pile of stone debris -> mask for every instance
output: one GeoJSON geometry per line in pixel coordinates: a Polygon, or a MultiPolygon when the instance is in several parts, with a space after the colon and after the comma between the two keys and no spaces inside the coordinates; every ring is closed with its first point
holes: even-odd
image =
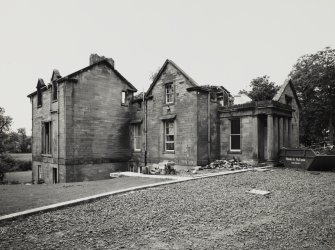
{"type": "Polygon", "coordinates": [[[176,174],[176,171],[174,167],[175,166],[175,162],[171,161],[164,161],[157,164],[153,164],[150,168],[149,170],[149,174],[157,175],[162,174],[176,174]]]}
{"type": "Polygon", "coordinates": [[[213,162],[212,162],[208,165],[204,166],[203,169],[223,169],[232,170],[230,171],[245,169],[253,167],[253,164],[248,162],[243,162],[239,161],[239,159],[235,157],[232,158],[234,159],[228,160],[217,160],[213,162]]]}

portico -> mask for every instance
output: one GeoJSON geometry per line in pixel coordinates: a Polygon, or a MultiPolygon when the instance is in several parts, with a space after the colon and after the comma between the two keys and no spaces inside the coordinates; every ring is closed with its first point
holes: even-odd
{"type": "Polygon", "coordinates": [[[269,100],[271,101],[265,101],[253,102],[232,106],[228,108],[224,108],[220,110],[220,129],[222,142],[221,145],[221,158],[237,156],[242,160],[247,159],[252,159],[259,162],[264,161],[273,161],[278,159],[278,153],[280,148],[294,146],[291,141],[292,125],[292,115],[295,110],[289,105],[281,103],[277,101],[269,100]],[[239,151],[236,150],[232,151],[224,145],[225,138],[229,138],[230,125],[230,121],[240,119],[241,129],[240,143],[241,147],[239,151]]]}

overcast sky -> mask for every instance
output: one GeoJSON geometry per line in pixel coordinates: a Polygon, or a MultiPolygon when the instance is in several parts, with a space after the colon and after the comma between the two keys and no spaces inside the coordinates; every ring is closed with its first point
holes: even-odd
{"type": "Polygon", "coordinates": [[[102,1],[73,1],[69,0],[61,1],[16,1],[0,0],[0,104],[13,119],[13,130],[24,126],[31,134],[31,105],[27,95],[36,90],[37,78],[43,78],[46,83],[50,81],[52,70],[57,69],[64,76],[88,65],[91,52],[114,58],[116,69],[140,91],[147,89],[150,83],[149,76],[161,66],[167,58],[171,59],[200,84],[222,85],[233,93],[247,87],[252,79],[266,74],[279,85],[283,83],[295,62],[302,55],[316,52],[328,46],[335,48],[335,0],[287,0],[273,1],[269,0],[229,1],[200,0],[184,1],[180,0],[102,1]]]}

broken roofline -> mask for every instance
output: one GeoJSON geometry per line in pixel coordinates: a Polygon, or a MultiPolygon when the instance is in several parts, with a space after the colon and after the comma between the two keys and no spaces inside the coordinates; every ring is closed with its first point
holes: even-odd
{"type": "Polygon", "coordinates": [[[286,104],[281,103],[277,101],[271,100],[266,100],[264,101],[252,101],[247,103],[234,105],[227,107],[221,107],[219,110],[219,111],[224,112],[228,112],[238,110],[248,109],[259,108],[263,108],[268,107],[282,109],[291,111],[293,110],[291,106],[286,104]]]}
{"type": "Polygon", "coordinates": [[[230,97],[231,95],[231,94],[227,89],[222,86],[210,85],[202,85],[204,86],[200,86],[190,87],[186,89],[189,91],[199,91],[208,93],[209,92],[217,92],[217,93],[225,91],[230,97]],[[221,89],[221,91],[217,90],[220,89],[221,89]]]}
{"type": "Polygon", "coordinates": [[[176,63],[169,59],[166,59],[166,60],[163,65],[158,72],[145,95],[145,99],[149,99],[153,96],[150,93],[156,83],[159,79],[164,70],[169,63],[174,67],[189,81],[192,86],[192,87],[187,88],[188,91],[193,91],[195,90],[205,92],[219,92],[213,88],[217,88],[215,89],[221,88],[223,92],[224,91],[228,93],[228,95],[232,96],[230,92],[225,88],[223,86],[209,85],[200,85],[176,64],[176,63]]]}
{"type": "MultiPolygon", "coordinates": [[[[108,60],[109,59],[104,59],[97,62],[79,70],[72,73],[64,77],[58,79],[53,82],[60,83],[64,81],[77,82],[77,79],[73,78],[71,77],[73,77],[80,73],[88,70],[97,65],[102,63],[106,65],[110,68],[115,72],[117,76],[121,78],[121,80],[125,81],[131,88],[132,89],[128,91],[135,92],[137,92],[137,90],[127,79],[122,76],[120,72],[119,72],[112,66],[108,60]]],[[[50,88],[51,84],[49,82],[48,86],[42,87],[41,90],[43,91],[49,88],[50,88]]],[[[38,92],[36,91],[34,91],[34,92],[28,95],[29,98],[33,96],[38,92]]]]}
{"type": "Polygon", "coordinates": [[[169,63],[179,71],[181,72],[186,79],[190,82],[192,86],[196,87],[199,86],[189,75],[185,72],[175,63],[172,60],[168,59],[167,58],[163,65],[160,69],[150,86],[148,90],[145,95],[147,100],[148,99],[151,97],[150,93],[156,83],[159,79],[161,75],[164,71],[164,70],[169,63]]]}

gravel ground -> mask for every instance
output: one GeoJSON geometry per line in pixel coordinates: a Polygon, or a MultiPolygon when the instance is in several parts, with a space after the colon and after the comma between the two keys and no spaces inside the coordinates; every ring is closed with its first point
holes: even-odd
{"type": "Polygon", "coordinates": [[[261,172],[250,172],[190,181],[106,198],[90,203],[32,216],[15,221],[0,224],[0,249],[99,249],[103,248],[114,249],[274,249],[335,249],[335,172],[325,172],[315,175],[310,172],[298,171],[290,169],[275,169],[275,171],[261,172]],[[245,192],[253,188],[272,191],[268,197],[245,192]]]}

